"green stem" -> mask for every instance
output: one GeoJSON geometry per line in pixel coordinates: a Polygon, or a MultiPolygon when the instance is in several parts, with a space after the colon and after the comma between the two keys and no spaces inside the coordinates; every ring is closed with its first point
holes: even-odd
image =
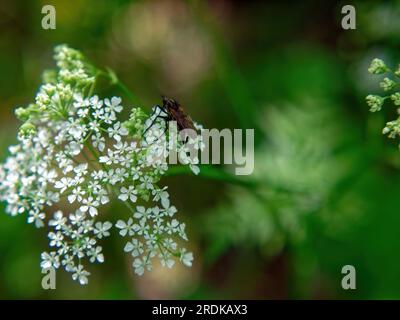
{"type": "MultiPolygon", "coordinates": [[[[294,192],[301,193],[301,191],[289,189],[278,185],[274,185],[272,181],[260,181],[253,178],[237,176],[224,170],[222,168],[211,165],[200,165],[199,168],[200,168],[199,177],[209,179],[240,186],[250,190],[255,190],[261,187],[269,186],[269,190],[270,189],[276,192],[285,193],[290,193],[294,192]]],[[[168,170],[166,174],[167,176],[188,175],[192,174],[191,169],[187,166],[171,166],[168,170]]]]}
{"type": "Polygon", "coordinates": [[[141,107],[143,107],[143,105],[138,97],[122,82],[119,79],[113,71],[109,68],[108,67],[106,71],[99,70],[98,75],[101,75],[105,77],[110,81],[111,85],[114,85],[122,91],[131,101],[135,105],[141,107]]]}
{"type": "Polygon", "coordinates": [[[94,78],[94,80],[92,84],[89,89],[88,96],[89,97],[91,97],[94,91],[95,85],[96,87],[96,83],[99,73],[100,72],[97,72],[94,78]]]}

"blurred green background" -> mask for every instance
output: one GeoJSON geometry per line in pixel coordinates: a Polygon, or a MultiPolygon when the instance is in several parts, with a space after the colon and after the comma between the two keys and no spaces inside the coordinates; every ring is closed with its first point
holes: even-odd
{"type": "MultiPolygon", "coordinates": [[[[57,272],[57,290],[45,291],[41,288],[40,253],[47,248],[46,230],[27,225],[25,216],[11,217],[0,213],[0,298],[79,299],[143,299],[162,298],[199,299],[232,298],[255,299],[303,298],[308,299],[400,299],[400,155],[396,143],[381,136],[381,128],[394,109],[370,115],[363,96],[377,89],[377,80],[368,75],[367,68],[371,58],[380,57],[392,65],[400,62],[400,1],[353,1],[357,14],[357,30],[341,29],[341,7],[349,3],[330,1],[277,1],[243,2],[230,0],[208,1],[161,0],[157,1],[96,0],[52,1],[21,1],[1,0],[0,6],[0,158],[5,160],[8,145],[15,143],[18,123],[13,114],[13,108],[31,103],[41,80],[42,69],[53,66],[52,51],[55,45],[65,43],[82,51],[95,65],[112,68],[120,78],[148,108],[160,101],[160,93],[179,99],[194,119],[208,128],[256,128],[255,172],[252,176],[219,180],[206,172],[201,178],[182,174],[168,177],[163,180],[170,188],[172,200],[189,229],[190,247],[196,255],[193,268],[175,267],[172,271],[158,268],[142,277],[134,276],[129,257],[123,253],[123,243],[115,231],[105,244],[106,263],[88,268],[92,275],[88,286],[82,288],[63,271],[57,272]],[[342,266],[355,265],[357,273],[357,289],[345,291],[341,288],[342,266]],[[55,5],[57,14],[57,30],[43,30],[41,8],[47,4],[55,5]]],[[[116,204],[103,214],[110,220],[116,221],[124,208],[116,204]]],[[[122,94],[126,105],[131,105],[130,99],[113,87],[108,94],[122,94]]]]}

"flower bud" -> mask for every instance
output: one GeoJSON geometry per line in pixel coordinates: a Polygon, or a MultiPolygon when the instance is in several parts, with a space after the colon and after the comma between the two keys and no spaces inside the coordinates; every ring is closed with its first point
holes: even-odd
{"type": "Polygon", "coordinates": [[[29,118],[30,113],[28,109],[22,107],[15,109],[15,114],[18,119],[22,121],[27,121],[29,118]]]}
{"type": "Polygon", "coordinates": [[[371,108],[370,109],[371,112],[375,112],[380,111],[384,101],[384,98],[380,96],[376,95],[368,95],[366,98],[367,105],[371,108]]]}
{"type": "Polygon", "coordinates": [[[36,133],[36,126],[29,122],[26,122],[21,126],[19,130],[19,134],[21,137],[25,137],[25,138],[30,136],[36,133]]]}
{"type": "Polygon", "coordinates": [[[399,106],[400,104],[400,93],[398,92],[395,93],[390,96],[390,97],[393,102],[396,106],[399,106]]]}
{"type": "Polygon", "coordinates": [[[386,77],[385,77],[381,83],[380,82],[380,87],[385,91],[389,91],[395,88],[396,84],[396,82],[386,77]]]}
{"type": "Polygon", "coordinates": [[[368,72],[372,74],[382,74],[388,71],[388,69],[383,60],[376,58],[372,60],[372,61],[369,68],[368,67],[368,72]]]}

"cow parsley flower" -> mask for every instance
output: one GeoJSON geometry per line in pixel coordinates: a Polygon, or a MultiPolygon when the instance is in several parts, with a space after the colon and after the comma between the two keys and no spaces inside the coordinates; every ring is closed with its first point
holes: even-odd
{"type": "MultiPolygon", "coordinates": [[[[111,222],[102,220],[104,206],[112,200],[124,203],[127,209],[120,218],[114,215],[116,231],[128,239],[123,250],[131,255],[133,270],[139,275],[151,270],[155,260],[170,269],[178,260],[187,266],[192,266],[193,254],[178,246],[186,240],[185,225],[175,217],[177,210],[171,203],[167,187],[159,185],[161,177],[167,172],[169,166],[166,161],[169,152],[174,148],[180,155],[182,162],[198,174],[198,160],[189,156],[191,147],[201,148],[202,142],[200,137],[180,142],[173,148],[166,140],[166,123],[153,115],[149,117],[141,108],[132,108],[129,119],[125,121],[120,117],[124,109],[121,97],[102,98],[93,94],[96,77],[106,73],[92,66],[79,51],[63,45],[55,48],[56,72],[39,89],[34,103],[25,108],[17,108],[16,115],[23,123],[18,134],[18,143],[9,148],[10,155],[0,167],[0,200],[6,202],[6,212],[12,216],[26,214],[28,222],[38,227],[47,226],[50,250],[41,254],[41,268],[63,268],[72,274],[72,279],[83,285],[87,284],[90,274],[86,264],[103,263],[106,258],[100,241],[110,236],[113,226],[111,222]],[[56,209],[56,205],[63,201],[67,206],[65,210],[56,209]]],[[[203,128],[195,124],[198,131],[203,128]]]]}
{"type": "Polygon", "coordinates": [[[137,198],[137,192],[138,192],[133,185],[130,185],[128,188],[124,187],[123,187],[120,189],[121,193],[118,198],[123,201],[127,201],[128,199],[132,202],[136,202],[137,198]]]}

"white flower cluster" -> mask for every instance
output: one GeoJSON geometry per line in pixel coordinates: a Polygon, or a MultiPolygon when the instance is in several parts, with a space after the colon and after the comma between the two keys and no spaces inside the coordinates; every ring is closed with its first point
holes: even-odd
{"type": "MultiPolygon", "coordinates": [[[[102,99],[92,93],[95,81],[96,70],[86,62],[79,52],[65,46],[57,47],[55,57],[59,70],[40,88],[35,104],[17,110],[17,116],[25,122],[20,129],[17,145],[10,147],[10,155],[0,167],[0,200],[7,202],[6,210],[10,215],[27,214],[29,223],[33,223],[38,227],[48,226],[51,251],[42,253],[42,269],[62,267],[72,274],[72,278],[86,285],[90,273],[85,269],[84,261],[103,263],[104,259],[101,246],[98,241],[110,235],[112,223],[107,221],[97,221],[101,214],[100,207],[107,205],[113,197],[124,202],[130,216],[125,220],[117,220],[116,225],[122,237],[129,237],[124,250],[132,254],[134,271],[141,276],[145,270],[151,270],[154,258],[158,258],[163,266],[172,267],[177,259],[187,266],[192,266],[193,254],[178,246],[179,241],[186,240],[185,225],[175,218],[176,208],[170,204],[167,188],[156,185],[169,168],[164,158],[171,146],[160,150],[160,144],[148,143],[148,135],[142,139],[146,124],[146,116],[140,108],[133,108],[129,121],[121,122],[118,118],[123,110],[120,98],[102,99]],[[67,214],[53,207],[67,204],[72,210],[67,214]],[[47,210],[55,211],[51,219],[46,219],[47,210]]],[[[157,121],[150,133],[165,131],[166,122],[157,121]]],[[[187,161],[194,172],[199,171],[195,165],[198,160],[187,161]]],[[[186,147],[182,143],[175,147],[183,154],[186,147]]],[[[198,139],[191,142],[198,144],[198,139]]]]}

